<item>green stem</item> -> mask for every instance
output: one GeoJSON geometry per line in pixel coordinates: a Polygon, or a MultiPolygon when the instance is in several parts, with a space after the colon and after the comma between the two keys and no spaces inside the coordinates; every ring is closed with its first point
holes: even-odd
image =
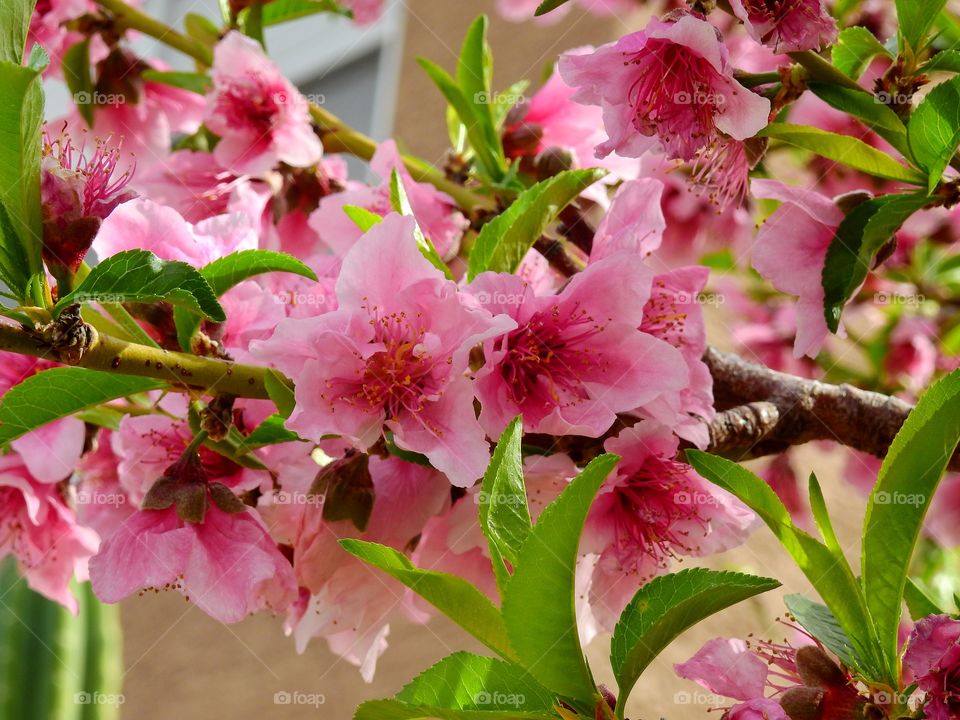
{"type": "MultiPolygon", "coordinates": [[[[268,368],[230,362],[160,349],[123,341],[109,336],[97,334],[76,365],[88,369],[157,379],[169,383],[172,390],[210,394],[224,393],[247,398],[270,399],[264,383],[268,368]]],[[[47,359],[57,359],[56,351],[39,338],[11,325],[0,325],[0,350],[47,359]]]]}
{"type": "Polygon", "coordinates": [[[817,81],[842,87],[866,93],[865,89],[854,80],[840,71],[822,57],[811,51],[787,53],[793,60],[805,68],[810,78],[817,81]]]}
{"type": "Polygon", "coordinates": [[[206,45],[177,31],[164,23],[129,5],[121,0],[96,0],[97,4],[112,14],[121,28],[136,30],[156,39],[163,43],[192,57],[203,65],[210,66],[213,61],[213,54],[211,49],[206,45]]]}
{"type": "Polygon", "coordinates": [[[780,82],[781,76],[779,72],[751,73],[737,70],[734,74],[735,79],[743,86],[749,88],[754,88],[760,86],[780,82]]]}
{"type": "MultiPolygon", "coordinates": [[[[97,4],[112,13],[121,27],[139,31],[184,53],[203,65],[210,66],[214,60],[212,50],[206,45],[178,32],[164,23],[130,6],[121,0],[96,0],[97,4]]],[[[346,124],[334,114],[311,102],[310,107],[311,118],[320,128],[325,149],[330,152],[345,152],[367,161],[372,158],[378,146],[376,141],[346,124]]],[[[416,181],[429,183],[449,195],[465,210],[470,211],[482,207],[491,208],[495,205],[492,200],[450,180],[443,173],[421,159],[403,155],[403,163],[416,181]]]]}

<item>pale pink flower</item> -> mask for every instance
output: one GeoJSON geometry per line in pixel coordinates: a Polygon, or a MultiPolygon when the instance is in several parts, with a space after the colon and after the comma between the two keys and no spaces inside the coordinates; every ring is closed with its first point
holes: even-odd
{"type": "Polygon", "coordinates": [[[398,446],[424,454],[457,485],[468,486],[483,474],[489,458],[488,444],[472,410],[473,392],[466,374],[470,349],[484,339],[503,332],[513,325],[507,318],[494,319],[489,313],[466,306],[456,287],[424,258],[416,246],[413,218],[391,214],[360,239],[346,255],[337,285],[338,310],[318,317],[283,321],[270,341],[254,343],[255,353],[295,379],[297,406],[287,426],[314,441],[327,434],[341,435],[361,450],[369,449],[387,430],[393,432],[398,446]]]}
{"type": "Polygon", "coordinates": [[[332,194],[322,199],[319,207],[310,217],[309,225],[324,243],[342,257],[352,248],[363,234],[359,228],[342,210],[345,205],[359,206],[383,217],[391,212],[391,175],[396,171],[407,194],[414,216],[422,230],[443,258],[450,259],[457,254],[464,231],[469,227],[469,222],[458,209],[454,200],[428,183],[415,182],[406,168],[394,141],[390,139],[380,144],[370,164],[371,169],[381,180],[379,185],[358,185],[343,192],[332,194]]]}
{"type": "Polygon", "coordinates": [[[308,167],[320,161],[323,147],[311,127],[308,102],[266,56],[257,42],[234,31],[219,42],[215,50],[213,70],[214,89],[208,97],[205,121],[210,130],[221,136],[213,154],[222,167],[237,173],[263,175],[280,162],[296,167],[308,167]]]}
{"type": "Polygon", "coordinates": [[[726,720],[790,720],[789,716],[777,701],[769,698],[755,698],[743,703],[736,704],[723,715],[726,720]]]}
{"type": "Polygon", "coordinates": [[[583,551],[599,555],[590,591],[592,608],[602,625],[610,627],[639,586],[683,557],[697,557],[724,551],[743,543],[755,525],[756,516],[734,498],[714,487],[697,475],[690,466],[675,460],[679,441],[668,428],[649,421],[642,421],[605,442],[604,449],[623,458],[601,489],[590,511],[582,543],[583,551]]]}
{"type": "Polygon", "coordinates": [[[743,21],[751,37],[777,52],[797,52],[809,50],[819,50],[835,42],[838,34],[837,25],[822,0],[735,0],[731,0],[731,6],[736,16],[743,21]]]}
{"type": "MultiPolygon", "coordinates": [[[[83,35],[66,27],[67,22],[96,11],[96,4],[88,0],[38,0],[30,20],[27,42],[27,52],[35,44],[41,46],[47,53],[50,59],[50,64],[44,74],[55,76],[61,75],[63,55],[70,47],[84,39],[83,35]]],[[[104,50],[101,40],[97,48],[98,54],[104,50]]]]}
{"type": "Polygon", "coordinates": [[[938,356],[936,328],[933,322],[928,319],[915,316],[905,315],[900,318],[888,339],[888,350],[884,360],[884,368],[891,379],[901,386],[911,395],[916,397],[928,386],[937,369],[938,356]]]}
{"type": "Polygon", "coordinates": [[[143,588],[177,589],[206,613],[224,623],[238,622],[251,613],[266,609],[282,612],[295,598],[295,583],[291,566],[270,538],[262,522],[253,510],[247,509],[232,514],[222,510],[211,501],[203,521],[197,524],[182,520],[173,507],[162,510],[144,510],[137,512],[105,541],[97,555],[90,560],[90,577],[95,592],[103,602],[115,603],[143,588]]]}
{"type": "Polygon", "coordinates": [[[78,605],[69,587],[72,578],[85,580],[87,559],[96,551],[98,540],[96,533],[77,524],[75,514],[65,505],[57,485],[37,482],[18,454],[12,453],[0,458],[0,556],[12,554],[17,560],[19,570],[32,589],[65,607],[76,615],[78,605]]]}
{"type": "Polygon", "coordinates": [[[768,667],[765,661],[750,650],[746,642],[740,639],[716,638],[707,642],[695,655],[685,662],[674,665],[674,670],[679,677],[696,682],[710,691],[729,698],[745,701],[763,697],[767,683],[768,667]]]}
{"type": "Polygon", "coordinates": [[[233,189],[241,181],[237,176],[220,167],[211,153],[178,150],[170,154],[164,162],[151,165],[145,172],[137,173],[133,184],[141,193],[155,202],[175,210],[191,223],[196,223],[213,216],[226,213],[233,189]]]}
{"type": "Polygon", "coordinates": [[[905,668],[911,672],[920,690],[926,693],[926,703],[923,707],[924,716],[930,720],[949,720],[958,716],[960,712],[960,638],[960,622],[946,615],[932,615],[919,621],[909,639],[903,658],[905,668]]]}
{"type": "Polygon", "coordinates": [[[780,200],[781,205],[765,222],[758,235],[752,258],[753,267],[779,290],[798,297],[796,313],[797,335],[794,350],[795,358],[805,355],[815,357],[823,345],[829,333],[824,313],[824,291],[822,283],[822,273],[827,251],[844,216],[840,208],[830,199],[814,191],[791,187],[772,180],[754,180],[752,188],[756,198],[780,200]]]}
{"type": "Polygon", "coordinates": [[[560,61],[560,73],[568,84],[579,88],[573,99],[578,102],[602,106],[608,140],[597,147],[598,156],[603,157],[616,150],[621,156],[638,157],[655,145],[657,137],[670,157],[691,160],[703,149],[713,145],[725,134],[739,141],[752,137],[767,124],[770,102],[733,80],[726,49],[712,25],[692,15],[685,15],[675,22],[652,20],[645,30],[623,37],[616,43],[603,46],[590,55],[563,55],[560,61]]]}
{"type": "Polygon", "coordinates": [[[378,20],[383,13],[384,0],[343,0],[342,4],[352,12],[353,18],[359,25],[368,25],[373,23],[378,20]]]}
{"type": "Polygon", "coordinates": [[[467,289],[492,313],[507,315],[515,321],[517,329],[487,341],[484,347],[485,365],[476,373],[476,391],[482,407],[480,420],[489,435],[498,436],[513,417],[522,413],[526,431],[599,436],[612,425],[618,413],[637,409],[664,396],[677,395],[690,381],[681,354],[667,343],[639,330],[643,320],[643,308],[650,296],[652,274],[640,257],[624,252],[598,261],[574,277],[558,295],[537,296],[518,276],[483,272],[467,289]]]}
{"type": "MultiPolygon", "coordinates": [[[[571,2],[539,18],[538,21],[545,24],[552,24],[566,15],[575,4],[594,15],[605,16],[625,14],[639,6],[641,0],[577,0],[576,4],[571,2]]],[[[497,10],[502,17],[514,22],[520,22],[532,19],[536,10],[543,0],[498,0],[497,10]]]]}
{"type": "Polygon", "coordinates": [[[664,185],[659,179],[643,178],[625,182],[618,189],[594,236],[590,256],[592,263],[621,251],[628,251],[644,259],[660,247],[666,223],[661,207],[664,185]]]}
{"type": "Polygon", "coordinates": [[[76,468],[78,477],[74,499],[74,505],[79,524],[94,530],[102,540],[109,538],[136,510],[136,506],[120,484],[117,469],[119,458],[112,452],[111,441],[112,430],[101,429],[94,441],[93,449],[84,454],[76,468]]]}

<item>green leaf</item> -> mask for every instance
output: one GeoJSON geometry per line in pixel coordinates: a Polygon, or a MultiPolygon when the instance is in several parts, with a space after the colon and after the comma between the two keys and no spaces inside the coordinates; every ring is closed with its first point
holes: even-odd
{"type": "Polygon", "coordinates": [[[923,588],[912,578],[908,578],[904,591],[904,598],[912,620],[917,621],[930,615],[940,614],[944,614],[946,611],[938,606],[923,588]]]}
{"type": "Polygon", "coordinates": [[[472,105],[473,115],[479,123],[486,142],[497,162],[502,166],[504,162],[504,156],[501,137],[497,131],[494,116],[495,97],[492,90],[493,63],[491,50],[487,42],[488,21],[486,15],[481,15],[471,24],[463,43],[456,73],[456,81],[464,96],[472,105]]]}
{"type": "Polygon", "coordinates": [[[784,601],[789,611],[796,619],[800,626],[818,640],[847,666],[853,668],[861,667],[865,663],[857,653],[847,635],[841,627],[832,612],[825,606],[798,594],[785,595],[784,601]]]}
{"type": "Polygon", "coordinates": [[[828,249],[822,273],[822,280],[825,296],[824,312],[828,326],[833,333],[837,331],[844,306],[863,282],[872,268],[875,256],[892,237],[909,217],[929,203],[929,197],[924,193],[886,195],[866,201],[852,210],[841,223],[828,249]]]}
{"type": "Polygon", "coordinates": [[[62,60],[62,70],[64,79],[70,92],[75,106],[88,127],[92,127],[94,120],[94,98],[95,88],[90,61],[90,47],[91,37],[71,46],[64,54],[62,60]]]}
{"type": "Polygon", "coordinates": [[[846,75],[858,80],[872,60],[879,55],[890,57],[890,53],[884,46],[866,27],[860,26],[847,27],[840,32],[837,43],[832,48],[832,59],[834,66],[846,75]]]}
{"type": "Polygon", "coordinates": [[[522,427],[522,416],[518,416],[505,429],[495,449],[492,460],[484,476],[478,497],[480,524],[489,542],[497,548],[498,554],[515,567],[519,561],[520,552],[532,528],[524,482],[521,451],[522,427]]]}
{"type": "Polygon", "coordinates": [[[128,395],[166,387],[164,382],[151,379],[90,370],[74,367],[58,367],[35,374],[7,391],[0,400],[0,445],[7,443],[47,423],[128,395]]]}
{"type": "Polygon", "coordinates": [[[328,12],[340,15],[349,15],[348,11],[339,3],[332,0],[275,0],[264,5],[262,23],[266,27],[295,20],[322,12],[328,12]]]}
{"type": "Polygon", "coordinates": [[[506,211],[484,225],[473,246],[469,258],[468,280],[472,281],[480,273],[488,270],[499,272],[513,273],[527,252],[563,209],[586,189],[604,177],[606,172],[596,169],[565,171],[524,191],[506,211]]]}
{"type": "Polygon", "coordinates": [[[202,73],[178,71],[160,71],[146,68],[141,74],[142,78],[147,81],[159,83],[203,95],[212,87],[212,80],[209,75],[202,73]]]}
{"type": "Polygon", "coordinates": [[[877,483],[868,502],[864,525],[862,552],[862,580],[868,606],[876,624],[881,645],[892,670],[897,667],[897,636],[908,569],[924,518],[944,471],[960,440],[960,371],[955,371],[929,388],[922,396],[895,438],[881,467],[877,483]]]}
{"type": "Polygon", "coordinates": [[[354,222],[361,231],[365,233],[384,220],[383,217],[362,207],[350,205],[344,205],[342,209],[347,216],[354,222]]]}
{"type": "Polygon", "coordinates": [[[264,384],[270,399],[274,402],[278,409],[280,415],[284,418],[289,418],[295,407],[295,389],[293,381],[274,369],[268,369],[264,379],[264,384]]]}
{"type": "Polygon", "coordinates": [[[219,42],[222,29],[209,18],[204,15],[196,13],[186,13],[183,18],[183,24],[187,35],[208,45],[212,46],[219,42]]]}
{"type": "Polygon", "coordinates": [[[906,128],[897,114],[870,92],[857,90],[836,85],[810,81],[808,85],[811,91],[831,106],[859,120],[883,138],[905,157],[910,156],[906,133],[906,128]]]}
{"type": "Polygon", "coordinates": [[[877,646],[876,635],[862,589],[845,558],[794,525],[787,510],[769,485],[751,472],[728,460],[692,449],[686,451],[687,458],[700,475],[739,498],[763,520],[782,544],[837,618],[864,663],[855,667],[872,680],[894,681],[887,673],[877,646]]]}
{"type": "Polygon", "coordinates": [[[835,555],[843,556],[843,551],[835,532],[826,505],[820,484],[815,474],[811,472],[808,482],[808,489],[809,501],[813,518],[824,539],[824,543],[835,555]]]}
{"type": "Polygon", "coordinates": [[[932,57],[920,70],[923,74],[941,71],[960,73],[960,51],[954,50],[943,50],[932,57]]]}
{"type": "Polygon", "coordinates": [[[254,0],[238,14],[238,23],[239,28],[243,34],[257,41],[260,45],[265,47],[263,14],[264,6],[264,0],[254,0]]]}
{"type": "Polygon", "coordinates": [[[899,24],[900,36],[905,43],[915,51],[925,46],[926,35],[946,5],[946,0],[896,0],[897,17],[899,24]]]}
{"type": "Polygon", "coordinates": [[[414,217],[414,235],[418,248],[423,256],[435,267],[441,271],[448,279],[453,280],[452,272],[437,252],[433,243],[424,234],[416,220],[408,195],[398,171],[394,169],[391,174],[390,189],[391,205],[396,212],[407,217],[414,217]]]}
{"type": "Polygon", "coordinates": [[[504,623],[499,611],[482,592],[466,580],[450,574],[417,568],[401,553],[389,547],[375,543],[345,538],[339,542],[345,550],[364,561],[384,571],[422,597],[487,646],[505,658],[513,658],[504,623]]]}
{"type": "Polygon", "coordinates": [[[926,178],[916,171],[903,165],[889,155],[854,137],[825,131],[815,127],[775,123],[768,126],[758,134],[763,137],[774,138],[874,176],[901,182],[915,184],[926,184],[926,178]]]}
{"type": "Polygon", "coordinates": [[[298,434],[285,428],[283,415],[274,414],[262,421],[244,440],[243,446],[250,449],[271,445],[302,440],[298,434]]]}
{"type": "Polygon", "coordinates": [[[538,7],[535,12],[535,16],[541,16],[553,11],[566,3],[570,0],[544,0],[538,7]]]}
{"type": "Polygon", "coordinates": [[[731,572],[720,572],[699,568],[692,568],[679,572],[657,577],[641,588],[624,609],[614,631],[611,643],[611,662],[619,689],[619,704],[625,703],[640,675],[664,648],[684,631],[712,614],[759,594],[779,587],[781,583],[772,579],[731,572]]]}
{"type": "Polygon", "coordinates": [[[0,62],[16,65],[22,65],[31,16],[37,0],[4,0],[0,5],[0,62]]]}
{"type": "Polygon", "coordinates": [[[50,57],[46,50],[41,46],[35,44],[31,49],[26,65],[29,68],[39,73],[45,71],[50,64],[50,57]]]}
{"type": "Polygon", "coordinates": [[[917,164],[929,173],[928,187],[932,190],[939,183],[946,168],[960,143],[960,77],[954,77],[938,85],[930,91],[912,114],[908,128],[908,138],[910,149],[917,164]]]}
{"type": "Polygon", "coordinates": [[[150,303],[163,300],[201,314],[217,322],[227,319],[212,289],[198,270],[183,262],[162,260],[152,253],[144,250],[128,250],[107,258],[95,266],[75,290],[61,299],[54,308],[57,312],[74,303],[107,302],[123,303],[128,302],[150,303]]]}
{"type": "Polygon", "coordinates": [[[510,710],[497,711],[469,710],[456,710],[440,708],[432,706],[415,706],[396,700],[376,700],[363,703],[356,710],[352,720],[557,720],[556,712],[533,712],[510,710]]]}
{"type": "Polygon", "coordinates": [[[587,703],[596,693],[595,685],[582,650],[577,628],[574,600],[575,571],[580,536],[593,498],[619,458],[607,453],[593,460],[542,513],[522,549],[518,561],[503,597],[502,611],[511,645],[525,668],[545,687],[561,695],[587,703]]]}
{"type": "MultiPolygon", "coordinates": [[[[40,75],[35,70],[6,62],[0,62],[0,84],[3,88],[0,98],[0,147],[4,148],[0,156],[0,203],[4,205],[6,218],[3,241],[3,254],[4,274],[12,280],[10,290],[22,296],[31,276],[42,272],[41,253],[42,237],[40,201],[40,162],[42,150],[42,130],[44,100],[40,75]],[[11,237],[10,228],[15,231],[11,237]]],[[[2,28],[1,36],[8,28],[2,28]]]]}
{"type": "Polygon", "coordinates": [[[450,75],[439,66],[423,58],[418,58],[418,62],[444,96],[464,125],[470,145],[476,157],[477,164],[483,175],[495,182],[501,181],[505,175],[505,162],[502,156],[502,146],[498,135],[485,121],[485,116],[476,114],[474,99],[468,98],[450,75]]]}

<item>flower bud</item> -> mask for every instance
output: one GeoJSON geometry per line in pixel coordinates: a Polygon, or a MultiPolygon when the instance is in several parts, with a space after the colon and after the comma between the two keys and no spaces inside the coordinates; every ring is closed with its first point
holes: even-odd
{"type": "Polygon", "coordinates": [[[310,489],[309,494],[323,496],[323,519],[329,521],[350,520],[361,532],[366,529],[373,507],[375,492],[369,469],[369,458],[367,454],[350,450],[341,458],[327,465],[319,472],[310,489]]]}

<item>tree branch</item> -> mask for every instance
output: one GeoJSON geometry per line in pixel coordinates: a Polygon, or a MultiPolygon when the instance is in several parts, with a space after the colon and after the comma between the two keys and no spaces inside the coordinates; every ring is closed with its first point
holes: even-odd
{"type": "MultiPolygon", "coordinates": [[[[735,460],[743,460],[782,452],[792,446],[815,440],[830,440],[877,457],[885,456],[895,436],[914,406],[897,398],[863,390],[847,384],[834,385],[781,373],[746,361],[735,355],[708,348],[703,358],[713,376],[715,403],[720,413],[710,425],[710,451],[735,460]]],[[[948,469],[960,471],[960,455],[954,455],[948,469]]]]}

